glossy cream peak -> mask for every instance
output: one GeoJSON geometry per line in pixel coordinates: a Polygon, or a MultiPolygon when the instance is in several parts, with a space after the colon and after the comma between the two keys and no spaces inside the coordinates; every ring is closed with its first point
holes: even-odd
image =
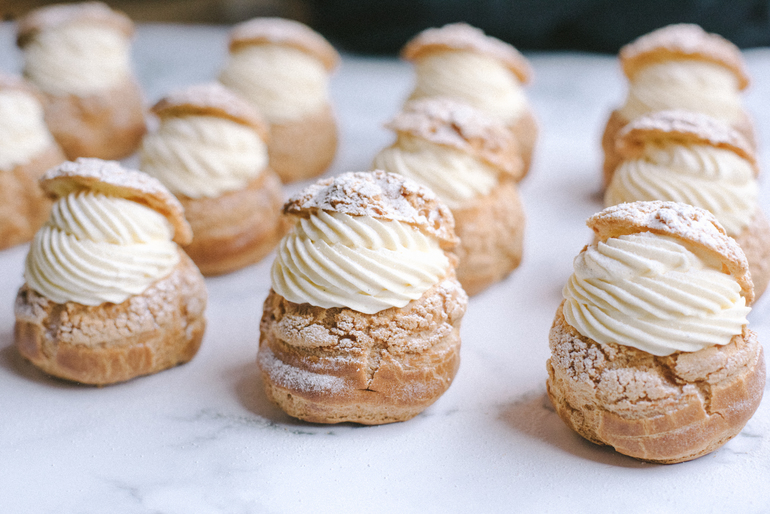
{"type": "Polygon", "coordinates": [[[706,114],[731,124],[739,120],[743,114],[738,81],[733,72],[719,64],[696,60],[671,60],[648,65],[639,71],[630,83],[626,104],[619,110],[623,118],[631,120],[648,113],[673,109],[681,109],[706,114]]]}
{"type": "Polygon", "coordinates": [[[423,184],[433,190],[441,200],[453,209],[461,206],[468,201],[490,193],[499,182],[498,173],[495,169],[471,155],[458,149],[435,144],[419,138],[402,134],[393,146],[383,149],[374,159],[373,168],[399,174],[423,184]]]}
{"type": "Polygon", "coordinates": [[[267,147],[254,129],[227,119],[211,116],[190,115],[163,119],[158,130],[145,136],[140,152],[141,161],[140,169],[161,181],[171,192],[192,198],[215,197],[227,192],[242,189],[252,180],[259,176],[268,163],[267,147]]]}
{"type": "Polygon", "coordinates": [[[677,351],[692,352],[714,345],[727,345],[733,336],[741,333],[750,309],[745,304],[739,283],[731,276],[721,271],[721,263],[702,259],[674,238],[647,233],[640,233],[613,238],[590,246],[575,258],[574,271],[563,291],[565,300],[563,311],[566,321],[582,335],[600,343],[615,343],[636,348],[658,356],[665,356],[677,351]]]}
{"type": "Polygon", "coordinates": [[[56,28],[39,32],[23,49],[24,57],[24,75],[46,93],[62,96],[70,94],[78,96],[88,96],[117,86],[130,76],[130,39],[119,30],[86,22],[73,22],[56,28]]]}
{"type": "Polygon", "coordinates": [[[300,50],[290,47],[277,45],[260,44],[244,46],[232,52],[226,66],[219,77],[219,82],[232,89],[254,105],[260,113],[271,123],[281,123],[302,118],[307,115],[319,112],[328,104],[328,72],[320,60],[300,50]]]}
{"type": "Polygon", "coordinates": [[[627,202],[655,200],[670,201],[685,203],[706,209],[713,213],[731,237],[739,235],[749,224],[756,212],[758,204],[758,185],[754,177],[754,170],[749,162],[732,151],[707,145],[666,144],[662,145],[648,144],[642,157],[625,161],[618,167],[605,194],[605,205],[609,206],[627,202]]]}
{"type": "Polygon", "coordinates": [[[449,261],[436,240],[406,223],[382,220],[367,216],[352,216],[347,214],[319,212],[306,218],[301,218],[290,233],[282,240],[272,270],[272,286],[276,293],[295,303],[306,303],[323,308],[344,307],[370,315],[392,307],[403,307],[439,282],[448,273],[449,261]]]}
{"type": "Polygon", "coordinates": [[[498,60],[490,56],[468,51],[444,51],[432,53],[415,61],[416,75],[416,86],[409,99],[444,96],[464,101],[507,124],[515,122],[529,107],[522,85],[514,73],[498,60]]]}
{"type": "Polygon", "coordinates": [[[152,283],[170,274],[180,259],[176,243],[172,242],[173,228],[164,216],[148,207],[132,201],[99,193],[82,191],[61,198],[53,205],[50,219],[36,234],[27,257],[24,276],[29,287],[56,303],[74,302],[86,305],[98,305],[105,302],[121,303],[131,296],[143,293],[152,283]]]}
{"type": "Polygon", "coordinates": [[[35,97],[23,91],[9,89],[0,91],[0,171],[9,171],[20,165],[26,164],[53,144],[53,139],[45,124],[42,105],[35,97]]]}

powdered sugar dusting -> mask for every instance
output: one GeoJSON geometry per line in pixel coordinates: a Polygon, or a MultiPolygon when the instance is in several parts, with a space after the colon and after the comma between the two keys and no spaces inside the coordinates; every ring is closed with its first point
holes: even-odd
{"type": "Polygon", "coordinates": [[[438,28],[431,28],[423,31],[406,44],[402,52],[402,58],[412,61],[424,52],[441,49],[468,50],[488,55],[501,61],[515,74],[522,83],[530,82],[532,71],[526,58],[511,45],[493,37],[487,35],[481,30],[464,23],[454,23],[438,28]]]}
{"type": "Polygon", "coordinates": [[[386,127],[397,132],[409,134],[436,144],[455,148],[480,158],[501,171],[517,177],[523,173],[523,164],[518,154],[518,144],[511,131],[500,121],[461,101],[444,97],[429,97],[407,102],[402,110],[386,127]]]}
{"type": "Polygon", "coordinates": [[[635,72],[642,63],[648,61],[651,54],[658,54],[662,57],[669,55],[673,57],[686,57],[702,59],[721,64],[734,72],[739,80],[741,90],[749,85],[749,77],[739,48],[731,42],[719,35],[707,33],[699,26],[694,24],[673,24],[649,33],[623,47],[620,52],[620,57],[624,71],[628,77],[632,78],[635,72]]]}
{"type": "Polygon", "coordinates": [[[333,69],[339,61],[339,55],[332,45],[321,35],[302,23],[296,21],[280,18],[260,17],[235,25],[230,34],[230,50],[246,44],[259,44],[266,43],[293,47],[306,52],[322,61],[327,70],[333,69]]]}
{"type": "Polygon", "coordinates": [[[171,92],[152,107],[152,111],[161,117],[197,114],[215,116],[229,119],[238,123],[252,127],[257,130],[263,139],[267,138],[268,128],[264,120],[253,106],[229,89],[216,82],[197,84],[171,92]]]}
{"type": "Polygon", "coordinates": [[[329,375],[317,374],[288,365],[279,360],[267,346],[263,346],[260,350],[258,356],[258,363],[261,369],[275,385],[288,389],[303,392],[311,392],[333,394],[343,393],[345,389],[345,379],[329,375]]]}
{"type": "Polygon", "coordinates": [[[705,114],[682,110],[668,110],[653,113],[637,118],[624,127],[619,133],[616,140],[617,151],[624,157],[632,157],[638,155],[643,145],[650,140],[663,137],[682,139],[689,143],[700,143],[731,150],[752,163],[757,171],[755,153],[743,135],[738,132],[730,126],[705,114]]]}
{"type": "Polygon", "coordinates": [[[727,235],[722,227],[710,212],[700,208],[678,202],[647,201],[641,202],[625,203],[609,207],[587,219],[586,224],[595,231],[601,241],[621,235],[648,231],[671,236],[690,243],[715,255],[739,283],[748,305],[754,300],[753,284],[749,273],[747,260],[744,253],[735,241],[727,235]]]}
{"type": "Polygon", "coordinates": [[[376,170],[372,172],[350,172],[317,182],[298,194],[289,199],[284,208],[284,212],[291,214],[301,214],[316,210],[338,212],[355,216],[369,216],[380,219],[405,222],[416,225],[427,233],[433,235],[443,242],[454,244],[456,240],[454,232],[454,220],[448,208],[438,200],[433,192],[413,181],[396,174],[376,170]]]}

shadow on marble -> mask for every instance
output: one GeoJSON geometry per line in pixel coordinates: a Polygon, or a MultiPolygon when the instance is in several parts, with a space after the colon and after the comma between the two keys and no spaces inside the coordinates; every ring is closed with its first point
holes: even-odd
{"type": "Polygon", "coordinates": [[[12,333],[5,333],[0,336],[0,368],[5,370],[17,376],[33,382],[62,389],[73,389],[82,388],[83,385],[63,380],[46,374],[22,357],[14,345],[12,333]]]}
{"type": "MultiPolygon", "coordinates": [[[[291,430],[303,429],[321,431],[326,434],[333,434],[334,429],[352,429],[373,428],[369,426],[352,423],[323,424],[307,422],[289,416],[267,398],[260,373],[256,363],[248,363],[233,370],[233,374],[239,377],[235,383],[235,393],[242,406],[250,412],[264,419],[268,422],[275,425],[285,427],[291,430]]],[[[304,435],[310,435],[306,432],[299,431],[304,435]]]]}
{"type": "Polygon", "coordinates": [[[500,413],[501,418],[507,426],[516,431],[537,439],[578,457],[598,463],[628,468],[642,469],[657,466],[653,464],[641,462],[618,453],[610,447],[597,445],[586,440],[568,428],[559,417],[553,408],[547,395],[542,390],[526,394],[514,401],[503,406],[500,413]]]}

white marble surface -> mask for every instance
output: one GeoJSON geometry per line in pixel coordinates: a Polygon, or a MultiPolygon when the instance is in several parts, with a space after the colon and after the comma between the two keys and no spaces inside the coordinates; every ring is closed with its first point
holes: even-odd
{"type": "MultiPolygon", "coordinates": [[[[614,58],[579,54],[530,55],[537,79],[528,91],[543,130],[531,176],[521,186],[528,222],[523,265],[507,280],[471,300],[463,325],[462,365],[453,386],[438,402],[412,421],[377,427],[311,425],[290,419],[266,401],[255,366],[261,304],[269,288],[269,261],[224,277],[209,279],[209,326],[199,354],[189,364],[123,384],[102,388],[82,387],[49,378],[21,359],[13,346],[13,299],[20,284],[26,246],[0,252],[0,513],[181,513],[338,512],[603,512],[753,513],[770,512],[770,398],[766,399],[742,433],[717,452],[690,463],[668,466],[647,465],[586,442],[566,428],[550,407],[545,392],[548,330],[573,258],[590,237],[583,220],[599,209],[599,138],[607,112],[623,96],[623,84],[614,58]]],[[[395,60],[346,56],[331,85],[342,128],[341,150],[331,172],[367,169],[373,154],[392,139],[380,125],[395,113],[411,84],[410,68],[395,60]]],[[[225,53],[226,28],[140,26],[133,56],[149,101],[155,101],[170,88],[213,78],[225,53]]],[[[755,82],[746,99],[759,127],[763,168],[770,166],[770,50],[753,50],[745,54],[755,82]]],[[[0,70],[17,72],[20,65],[10,24],[0,24],[0,70]]],[[[769,297],[758,302],[749,320],[763,342],[770,344],[769,297]]],[[[761,196],[767,212],[770,193],[765,179],[761,196]]]]}

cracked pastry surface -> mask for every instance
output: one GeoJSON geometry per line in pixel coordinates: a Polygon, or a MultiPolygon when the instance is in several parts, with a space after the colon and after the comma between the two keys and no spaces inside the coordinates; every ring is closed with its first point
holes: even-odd
{"type": "Polygon", "coordinates": [[[375,156],[372,167],[403,175],[429,187],[452,209],[460,242],[454,252],[461,258],[455,273],[468,294],[473,295],[508,275],[521,261],[525,218],[516,183],[524,171],[516,140],[501,122],[466,104],[444,96],[411,101],[387,126],[396,133],[396,141],[375,156]]]}
{"type": "Polygon", "coordinates": [[[206,289],[200,272],[176,243],[188,243],[191,235],[180,204],[160,183],[143,173],[122,168],[118,163],[91,159],[80,159],[49,170],[41,180],[42,189],[55,200],[50,219],[36,235],[26,261],[25,281],[16,299],[16,345],[22,355],[45,372],[58,377],[89,384],[108,384],[159,371],[191,359],[199,347],[205,326],[206,289]]]}
{"type": "Polygon", "coordinates": [[[765,378],[764,354],[755,334],[746,327],[744,304],[751,302],[753,289],[744,254],[707,211],[671,202],[640,202],[608,208],[587,220],[600,240],[578,256],[575,276],[583,275],[584,261],[594,261],[595,276],[586,280],[587,288],[564,287],[565,300],[558,309],[549,337],[552,355],[548,362],[548,394],[558,413],[568,426],[593,443],[611,445],[621,453],[652,462],[673,463],[694,459],[715,450],[737,434],[751,417],[761,401],[765,378]],[[600,315],[575,322],[570,305],[577,303],[589,309],[612,311],[610,321],[600,315]],[[704,269],[725,285],[699,291],[705,283],[697,276],[704,269]],[[681,278],[662,262],[676,262],[688,269],[681,278]],[[687,251],[697,255],[706,266],[694,268],[691,257],[681,260],[687,251]],[[612,263],[588,255],[603,246],[612,263]],[[743,311],[725,323],[722,316],[735,308],[743,311]],[[694,330],[677,330],[705,315],[694,330]],[[644,247],[620,250],[629,240],[644,247]],[[681,321],[670,330],[664,328],[668,319],[681,321]],[[655,281],[668,282],[667,287],[658,290],[655,281]]]}
{"type": "Polygon", "coordinates": [[[449,252],[456,242],[451,213],[426,189],[399,176],[379,171],[371,173],[349,173],[317,183],[289,200],[284,209],[297,223],[294,230],[301,233],[302,244],[296,249],[284,249],[296,259],[314,258],[314,264],[292,263],[279,257],[273,267],[274,285],[264,305],[258,360],[268,396],[290,415],[312,422],[327,423],[350,421],[366,424],[380,424],[410,419],[435,401],[450,385],[459,364],[459,326],[468,298],[454,276],[455,257],[449,252]],[[288,274],[303,278],[302,287],[285,284],[282,277],[288,274]],[[340,288],[329,303],[328,281],[340,288]],[[412,251],[424,254],[418,263],[410,256],[412,251]],[[404,247],[411,262],[404,262],[404,247]]]}

